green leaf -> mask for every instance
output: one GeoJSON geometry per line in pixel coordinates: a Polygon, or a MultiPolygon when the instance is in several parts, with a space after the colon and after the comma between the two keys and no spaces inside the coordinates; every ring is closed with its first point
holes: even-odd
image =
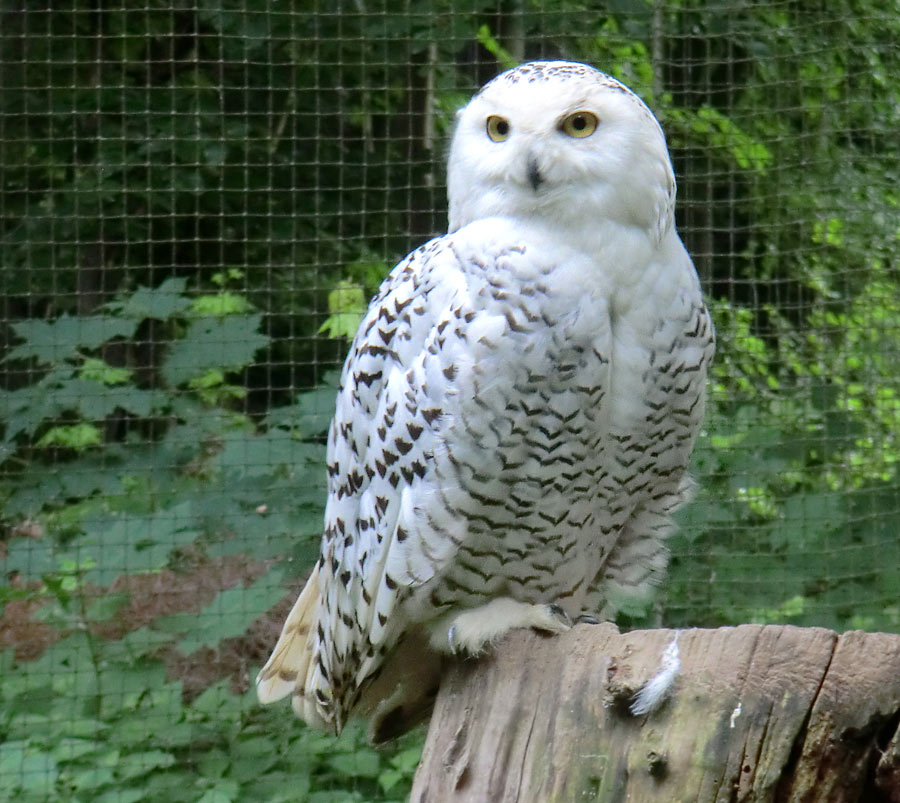
{"type": "Polygon", "coordinates": [[[73,544],[66,556],[80,566],[91,561],[91,567],[83,573],[86,581],[108,586],[119,574],[132,574],[156,571],[166,566],[172,549],[192,543],[197,537],[196,524],[189,516],[189,502],[176,507],[146,515],[120,515],[84,522],[88,533],[73,544]]]}
{"type": "Polygon", "coordinates": [[[83,379],[109,386],[125,383],[131,379],[133,372],[126,369],[111,366],[103,360],[98,358],[86,358],[79,370],[79,376],[83,379]]]}
{"type": "Polygon", "coordinates": [[[58,393],[58,400],[62,403],[71,401],[75,405],[66,409],[76,409],[80,415],[89,420],[100,421],[112,415],[119,409],[141,418],[147,418],[166,409],[171,401],[169,396],[164,391],[139,389],[130,384],[121,385],[113,387],[99,388],[91,383],[83,383],[88,388],[73,399],[70,394],[78,389],[75,380],[66,389],[65,395],[58,393]]]}
{"type": "Polygon", "coordinates": [[[50,429],[38,440],[37,446],[42,447],[56,446],[81,451],[92,446],[98,446],[102,444],[102,434],[98,427],[89,423],[78,423],[80,424],[56,426],[50,429]]]}
{"type": "MultiPolygon", "coordinates": [[[[95,791],[111,785],[116,781],[113,769],[109,766],[94,766],[73,774],[71,778],[72,785],[76,790],[83,791],[95,791]]],[[[118,750],[114,752],[118,756],[118,750]]]]}
{"type": "Polygon", "coordinates": [[[225,383],[225,373],[219,369],[211,369],[202,375],[191,379],[188,383],[188,388],[196,392],[201,400],[210,406],[221,405],[227,400],[234,399],[242,399],[246,397],[247,389],[241,386],[225,383]]]}
{"type": "Polygon", "coordinates": [[[16,489],[11,493],[4,506],[4,514],[9,517],[15,517],[36,516],[46,505],[55,504],[64,492],[62,478],[51,474],[49,474],[41,479],[37,479],[16,489]]]}
{"type": "Polygon", "coordinates": [[[214,368],[209,370],[205,373],[190,380],[188,387],[193,390],[200,390],[213,388],[222,385],[225,380],[225,375],[220,369],[214,368]]]}
{"type": "Polygon", "coordinates": [[[158,750],[150,750],[125,755],[121,757],[116,767],[116,776],[121,780],[128,780],[145,774],[155,769],[173,766],[176,761],[175,756],[170,753],[158,750]]]}
{"type": "Polygon", "coordinates": [[[37,383],[5,395],[5,407],[0,414],[0,418],[6,417],[6,438],[10,439],[21,433],[33,434],[43,422],[55,422],[67,413],[77,412],[86,420],[100,421],[120,409],[141,417],[146,417],[165,408],[171,399],[162,391],[139,389],[130,384],[107,386],[81,377],[73,378],[71,369],[53,370],[37,383]]]}
{"type": "MultiPolygon", "coordinates": [[[[196,698],[190,704],[189,711],[192,719],[200,718],[223,719],[236,715],[239,707],[234,704],[239,699],[229,690],[227,681],[221,681],[208,687],[196,698]]],[[[212,751],[203,759],[219,766],[219,761],[216,751],[212,751]]],[[[225,755],[221,754],[223,761],[227,762],[225,755]]]]}
{"type": "Polygon", "coordinates": [[[54,554],[52,542],[48,539],[35,540],[31,538],[20,537],[11,539],[6,545],[5,556],[0,565],[4,580],[15,573],[25,582],[31,582],[37,579],[43,574],[57,568],[57,564],[54,554]]]}
{"type": "Polygon", "coordinates": [[[510,69],[516,66],[520,62],[510,52],[503,48],[495,38],[491,35],[490,28],[486,25],[482,25],[477,32],[477,39],[480,44],[497,59],[504,69],[510,69]]]}
{"type": "Polygon", "coordinates": [[[0,791],[5,789],[7,793],[20,792],[49,795],[54,788],[59,774],[58,765],[50,753],[42,751],[32,745],[28,739],[18,741],[8,741],[0,745],[0,791]]]}
{"type": "Polygon", "coordinates": [[[404,779],[404,774],[398,770],[393,768],[388,768],[380,773],[378,777],[378,783],[383,791],[388,792],[404,779]]]}
{"type": "Polygon", "coordinates": [[[211,278],[211,280],[216,286],[223,287],[230,283],[239,281],[243,279],[245,275],[243,271],[232,266],[225,271],[217,272],[211,278]]]}
{"type": "Polygon", "coordinates": [[[58,364],[73,357],[82,349],[96,349],[113,338],[134,336],[137,326],[137,321],[108,316],[74,317],[64,315],[54,321],[28,320],[10,324],[16,335],[26,342],[10,350],[3,361],[33,358],[43,363],[58,364]]]}
{"type": "Polygon", "coordinates": [[[72,373],[71,368],[53,369],[36,384],[24,387],[12,392],[3,393],[2,399],[4,403],[0,410],[0,419],[6,420],[5,439],[11,440],[22,433],[33,435],[43,422],[57,420],[67,411],[66,400],[60,398],[60,389],[67,387],[70,383],[83,381],[71,379],[72,373]]]}
{"type": "MultiPolygon", "coordinates": [[[[312,768],[303,763],[298,762],[296,756],[291,756],[290,768],[286,771],[280,770],[270,770],[263,776],[259,777],[253,782],[252,787],[257,799],[269,803],[293,803],[297,801],[311,802],[310,790],[312,785],[312,768]]],[[[346,791],[342,791],[343,798],[338,797],[338,803],[348,803],[352,800],[346,791]]]]}
{"type": "Polygon", "coordinates": [[[102,742],[89,739],[63,737],[54,744],[51,754],[57,762],[61,763],[74,761],[83,757],[109,751],[109,746],[102,742]]]}
{"type": "Polygon", "coordinates": [[[269,427],[284,427],[296,430],[299,437],[310,438],[320,436],[327,432],[335,409],[335,401],[340,374],[335,371],[325,375],[320,385],[313,390],[298,394],[295,402],[291,405],[272,409],[265,420],[269,427]]]}
{"type": "Polygon", "coordinates": [[[240,782],[251,782],[265,773],[278,762],[279,756],[273,755],[271,739],[266,737],[257,737],[255,738],[243,739],[233,744],[231,748],[231,775],[240,782]]]}
{"type": "Polygon", "coordinates": [[[230,479],[243,478],[282,476],[294,477],[305,475],[307,466],[321,467],[322,455],[322,446],[293,439],[281,429],[259,434],[240,432],[229,433],[223,440],[221,448],[210,464],[224,470],[230,479]]]}
{"type": "Polygon", "coordinates": [[[289,557],[302,566],[308,565],[317,557],[321,538],[323,505],[325,493],[323,486],[318,492],[320,504],[295,510],[289,505],[295,493],[293,488],[284,489],[284,503],[270,491],[266,496],[268,503],[267,508],[273,508],[275,512],[244,511],[241,516],[229,515],[226,520],[234,530],[234,535],[218,537],[208,545],[207,551],[210,556],[219,557],[230,555],[250,555],[259,560],[289,557]]]}
{"type": "Polygon", "coordinates": [[[261,314],[235,315],[220,318],[204,318],[193,321],[182,339],[173,344],[163,364],[162,375],[171,386],[181,385],[214,369],[229,371],[238,370],[252,363],[256,352],[269,344],[269,338],[258,331],[261,323],[261,314]]]}
{"type": "Polygon", "coordinates": [[[336,338],[343,337],[350,338],[354,337],[367,309],[366,301],[363,288],[357,283],[347,280],[342,280],[335,289],[330,292],[328,298],[328,308],[330,314],[318,331],[327,333],[329,337],[336,338]]]}
{"type": "Polygon", "coordinates": [[[419,764],[421,760],[423,745],[420,743],[414,746],[402,750],[390,759],[390,764],[411,778],[419,764]]]}
{"type": "Polygon", "coordinates": [[[105,792],[97,797],[92,798],[92,803],[136,803],[139,801],[144,801],[148,799],[147,791],[144,789],[126,789],[116,788],[105,792]]]}
{"type": "Polygon", "coordinates": [[[212,295],[201,296],[193,300],[191,306],[191,314],[199,317],[206,316],[222,316],[246,313],[253,309],[246,297],[227,291],[223,291],[212,295]]]}
{"type": "Polygon", "coordinates": [[[284,597],[285,591],[281,585],[282,575],[281,570],[272,570],[247,588],[237,587],[221,592],[213,602],[199,613],[190,615],[190,619],[182,618],[181,623],[190,634],[178,644],[179,651],[189,654],[202,647],[216,647],[223,639],[242,635],[253,621],[284,597]]]}
{"type": "Polygon", "coordinates": [[[160,320],[165,320],[184,312],[191,306],[191,300],[183,295],[186,287],[186,280],[182,278],[172,278],[163,282],[158,288],[152,289],[141,287],[133,293],[122,302],[115,302],[109,306],[114,309],[122,316],[138,321],[150,318],[160,320]]]}
{"type": "Polygon", "coordinates": [[[213,778],[221,778],[226,772],[230,764],[230,759],[221,749],[213,749],[206,752],[197,759],[197,769],[202,776],[213,778]]]}
{"type": "Polygon", "coordinates": [[[239,786],[235,781],[224,780],[218,782],[214,788],[207,791],[197,799],[197,803],[230,803],[235,800],[239,799],[239,786]]]}
{"type": "Polygon", "coordinates": [[[111,743],[123,748],[130,747],[138,748],[148,744],[148,738],[159,742],[167,728],[176,727],[182,719],[183,711],[181,699],[182,687],[180,682],[166,682],[166,669],[158,660],[144,659],[133,665],[122,663],[111,663],[101,668],[98,685],[100,702],[99,716],[115,722],[109,736],[111,743]],[[154,721],[159,729],[159,736],[150,736],[145,728],[141,729],[141,721],[154,721]]]}
{"type": "Polygon", "coordinates": [[[155,655],[161,648],[170,644],[173,636],[145,627],[141,627],[108,644],[104,648],[104,656],[110,660],[128,664],[135,664],[139,659],[155,655]]]}
{"type": "Polygon", "coordinates": [[[377,779],[382,771],[380,756],[374,751],[366,747],[349,754],[343,754],[339,753],[330,757],[327,762],[332,769],[342,776],[360,778],[366,778],[377,779]]]}
{"type": "Polygon", "coordinates": [[[131,597],[128,594],[120,593],[108,593],[93,600],[88,606],[85,612],[85,618],[90,622],[100,622],[109,620],[116,616],[123,606],[127,604],[131,597]]]}

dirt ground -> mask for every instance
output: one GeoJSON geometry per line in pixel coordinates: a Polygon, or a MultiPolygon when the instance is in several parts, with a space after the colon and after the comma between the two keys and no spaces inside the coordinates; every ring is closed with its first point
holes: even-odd
{"type": "MultiPolygon", "coordinates": [[[[110,620],[92,626],[92,632],[105,638],[117,639],[164,616],[180,613],[197,613],[212,602],[220,592],[240,584],[247,586],[268,570],[270,564],[250,560],[245,556],[234,556],[220,560],[198,561],[187,571],[164,570],[156,573],[120,577],[107,588],[93,588],[88,591],[91,599],[106,594],[128,594],[128,600],[110,620]]],[[[207,687],[223,678],[229,678],[233,692],[245,692],[252,682],[250,667],[258,667],[267,659],[298,591],[290,590],[278,604],[256,620],[243,636],[223,640],[216,649],[203,648],[186,657],[170,647],[160,652],[171,679],[181,679],[186,700],[193,699],[207,687]]],[[[45,601],[24,599],[7,602],[0,616],[0,650],[14,648],[17,661],[37,660],[47,648],[68,634],[34,617],[45,601]]]]}

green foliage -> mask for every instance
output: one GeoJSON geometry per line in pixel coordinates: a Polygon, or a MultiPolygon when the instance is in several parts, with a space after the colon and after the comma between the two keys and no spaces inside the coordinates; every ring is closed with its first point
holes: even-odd
{"type": "Polygon", "coordinates": [[[508,51],[502,47],[495,37],[491,35],[490,28],[486,24],[479,27],[476,35],[479,43],[490,53],[495,57],[500,66],[504,69],[509,69],[517,65],[520,61],[508,51]]]}
{"type": "Polygon", "coordinates": [[[116,337],[133,337],[138,321],[127,317],[96,316],[75,318],[64,315],[54,321],[28,320],[11,324],[14,333],[25,342],[9,351],[4,361],[34,359],[39,363],[53,365],[76,358],[78,348],[93,350],[116,337]]]}
{"type": "Polygon", "coordinates": [[[319,332],[327,332],[328,336],[334,338],[343,337],[352,339],[367,309],[367,302],[362,287],[350,280],[342,280],[334,290],[328,295],[328,304],[329,316],[320,328],[319,332]]]}
{"type": "Polygon", "coordinates": [[[285,579],[311,563],[318,547],[324,496],[323,433],[333,405],[333,383],[257,420],[231,406],[246,395],[242,372],[268,341],[258,330],[261,320],[244,297],[226,291],[190,298],[184,280],[169,280],[156,288],[140,288],[108,304],[103,316],[64,318],[65,348],[55,347],[47,332],[59,323],[15,328],[23,342],[9,352],[8,361],[35,364],[34,383],[7,394],[8,405],[0,410],[9,462],[21,468],[0,481],[6,524],[29,521],[41,536],[10,537],[4,544],[3,574],[12,583],[0,589],[0,605],[24,602],[38,607],[33,618],[59,634],[38,660],[17,662],[7,651],[0,690],[0,796],[28,800],[288,801],[309,794],[309,800],[401,800],[407,793],[420,749],[416,734],[385,755],[371,750],[359,729],[351,728],[338,740],[310,732],[284,707],[262,711],[252,689],[238,696],[219,681],[191,700],[163,664],[163,655],[198,656],[246,633],[256,619],[286,595],[285,579]],[[102,625],[116,622],[133,598],[128,592],[110,590],[120,578],[150,576],[167,568],[183,572],[235,555],[260,567],[258,579],[221,590],[201,611],[161,615],[117,639],[100,636],[102,625]],[[103,353],[136,353],[139,335],[151,318],[171,334],[148,381],[146,371],[109,365],[103,353]],[[108,425],[125,414],[131,431],[144,431],[139,442],[108,425]]]}
{"type": "Polygon", "coordinates": [[[216,683],[187,703],[180,684],[167,679],[164,667],[154,656],[175,637],[144,629],[116,642],[86,642],[86,635],[75,634],[55,644],[38,660],[23,664],[10,676],[11,656],[5,653],[4,681],[0,689],[4,712],[0,753],[0,788],[5,799],[21,798],[27,801],[63,800],[280,801],[308,800],[361,801],[401,801],[408,794],[411,776],[420,755],[420,733],[400,741],[392,754],[381,754],[366,746],[359,728],[352,725],[338,740],[300,727],[290,711],[260,708],[253,689],[237,695],[224,683],[216,683]]]}
{"type": "Polygon", "coordinates": [[[707,433],[695,452],[696,474],[705,478],[701,497],[681,515],[681,530],[672,541],[676,560],[667,589],[669,621],[676,624],[756,621],[896,631],[900,628],[900,607],[894,602],[900,590],[900,546],[892,535],[900,493],[900,446],[897,439],[900,409],[893,384],[900,345],[897,290],[876,279],[846,306],[840,298],[810,314],[811,328],[803,337],[774,309],[768,309],[769,321],[780,336],[769,341],[750,334],[749,312],[720,301],[713,306],[719,332],[719,358],[714,368],[711,405],[706,424],[707,433]]]}
{"type": "Polygon", "coordinates": [[[62,425],[54,426],[47,430],[37,442],[37,446],[47,447],[52,446],[59,446],[77,451],[81,451],[91,446],[100,446],[102,439],[102,435],[98,427],[90,423],[82,422],[71,425],[62,425]]]}
{"type": "Polygon", "coordinates": [[[235,314],[223,315],[218,310],[214,317],[199,317],[189,323],[183,336],[173,344],[162,366],[162,376],[170,386],[179,386],[199,376],[205,376],[210,370],[223,369],[227,372],[236,371],[250,364],[256,352],[269,343],[268,337],[259,333],[261,318],[260,314],[235,314]]]}
{"type": "Polygon", "coordinates": [[[670,136],[681,138],[688,141],[699,138],[703,141],[710,152],[733,162],[732,166],[739,170],[764,175],[772,160],[772,153],[765,143],[744,131],[731,119],[713,107],[705,105],[695,110],[671,109],[663,115],[670,136]]]}

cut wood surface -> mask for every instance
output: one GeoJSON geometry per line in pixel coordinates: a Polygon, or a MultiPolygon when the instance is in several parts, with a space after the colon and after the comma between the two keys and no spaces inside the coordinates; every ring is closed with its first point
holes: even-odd
{"type": "Polygon", "coordinates": [[[828,629],[754,625],[678,632],[681,672],[668,699],[653,713],[636,717],[628,711],[634,692],[657,671],[675,630],[619,632],[613,624],[579,625],[563,636],[547,637],[526,630],[512,633],[488,656],[451,663],[443,680],[411,797],[412,803],[480,802],[552,803],[556,801],[719,802],[734,801],[900,803],[900,636],[854,631],[839,636],[828,629]]]}

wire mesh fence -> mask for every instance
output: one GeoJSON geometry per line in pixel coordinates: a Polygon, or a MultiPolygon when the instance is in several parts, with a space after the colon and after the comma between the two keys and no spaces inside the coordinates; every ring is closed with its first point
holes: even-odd
{"type": "Polygon", "coordinates": [[[900,264],[900,65],[900,6],[895,2],[572,1],[295,3],[288,0],[150,0],[142,4],[13,0],[0,9],[0,264],[3,274],[0,320],[0,497],[2,504],[0,794],[25,800],[400,800],[407,792],[421,733],[382,753],[371,751],[354,728],[339,740],[310,732],[283,710],[258,708],[251,687],[300,582],[317,555],[325,493],[324,441],[341,361],[368,299],[395,261],[446,227],[444,158],[454,114],[475,89],[508,64],[535,57],[583,60],[619,77],[645,99],[665,127],[679,182],[677,223],[706,289],[719,340],[706,427],[695,454],[696,500],[681,513],[669,577],[653,609],[629,611],[622,624],[717,625],[756,621],[900,631],[900,264]]]}

